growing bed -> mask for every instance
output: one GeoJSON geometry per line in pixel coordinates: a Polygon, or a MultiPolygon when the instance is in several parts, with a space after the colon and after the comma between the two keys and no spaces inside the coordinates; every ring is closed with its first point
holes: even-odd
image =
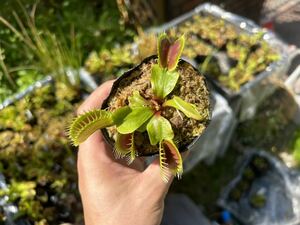
{"type": "Polygon", "coordinates": [[[6,107],[0,111],[0,171],[3,175],[6,188],[0,189],[0,194],[1,214],[0,221],[4,222],[10,219],[17,221],[25,221],[34,224],[56,224],[67,222],[78,224],[82,221],[82,208],[78,203],[80,199],[78,191],[76,165],[76,151],[74,147],[70,145],[67,135],[66,128],[73,117],[75,109],[79,106],[83,98],[88,92],[83,88],[79,88],[69,87],[62,83],[54,82],[49,83],[32,91],[31,91],[23,98],[6,107]],[[18,207],[16,208],[9,208],[10,204],[18,207]]]}

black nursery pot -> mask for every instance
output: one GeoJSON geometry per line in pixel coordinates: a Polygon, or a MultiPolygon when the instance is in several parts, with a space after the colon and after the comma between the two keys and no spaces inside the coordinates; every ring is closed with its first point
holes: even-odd
{"type": "MultiPolygon", "coordinates": [[[[179,111],[169,107],[163,108],[161,115],[170,121],[174,132],[174,141],[181,152],[185,151],[199,140],[209,124],[211,117],[212,108],[210,99],[211,99],[210,93],[207,85],[206,78],[195,68],[189,63],[184,60],[180,59],[176,70],[178,71],[180,75],[175,88],[165,99],[166,100],[171,99],[174,95],[178,96],[184,100],[197,106],[198,111],[203,115],[203,120],[199,121],[189,118],[179,111]]],[[[128,105],[128,97],[130,97],[134,91],[138,90],[139,92],[144,98],[149,100],[153,96],[150,79],[152,65],[157,64],[157,56],[155,55],[145,59],[138,65],[132,69],[126,72],[115,81],[109,95],[103,103],[102,108],[110,111],[114,111],[119,108],[128,105]]],[[[138,156],[150,156],[158,153],[158,146],[152,146],[149,141],[147,132],[135,132],[134,135],[135,145],[138,156]]],[[[107,142],[114,148],[115,143],[116,127],[111,127],[102,129],[102,132],[107,142]]]]}

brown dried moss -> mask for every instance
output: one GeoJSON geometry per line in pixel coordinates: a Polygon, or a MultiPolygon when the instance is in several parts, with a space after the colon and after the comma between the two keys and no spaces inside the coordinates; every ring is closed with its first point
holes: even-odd
{"type": "MultiPolygon", "coordinates": [[[[194,138],[202,134],[204,130],[207,126],[209,121],[209,109],[210,105],[209,98],[209,92],[206,85],[204,76],[200,75],[191,65],[184,61],[180,61],[177,68],[180,75],[178,82],[174,90],[165,99],[169,99],[176,95],[188,102],[196,105],[199,111],[205,117],[201,122],[193,119],[187,118],[184,114],[173,108],[167,107],[162,110],[162,115],[170,121],[175,135],[175,140],[180,150],[184,150],[184,148],[194,140],[194,138]]],[[[130,75],[120,81],[118,88],[115,92],[112,92],[108,100],[108,111],[114,111],[121,107],[128,105],[128,98],[132,95],[133,91],[138,90],[143,97],[147,99],[152,99],[153,97],[150,80],[152,65],[156,63],[157,59],[151,59],[150,61],[142,63],[138,68],[132,71],[130,75]]],[[[135,132],[135,144],[139,155],[144,155],[156,153],[158,150],[158,146],[151,146],[146,132],[141,133],[139,132],[135,132]]],[[[116,126],[108,128],[109,137],[115,140],[116,130],[116,126]]]]}

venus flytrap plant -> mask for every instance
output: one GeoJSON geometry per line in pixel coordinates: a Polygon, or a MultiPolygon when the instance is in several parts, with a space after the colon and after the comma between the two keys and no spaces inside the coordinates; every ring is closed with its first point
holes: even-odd
{"type": "Polygon", "coordinates": [[[167,98],[172,92],[177,84],[180,75],[177,70],[177,66],[183,49],[185,40],[183,36],[173,41],[165,34],[161,34],[158,40],[158,63],[151,66],[151,75],[150,80],[153,93],[153,97],[149,99],[142,96],[139,91],[133,91],[128,100],[128,105],[119,108],[112,112],[100,109],[96,109],[79,116],[75,118],[70,127],[69,135],[74,145],[78,145],[89,137],[96,130],[112,126],[116,127],[117,133],[115,139],[114,153],[117,158],[126,158],[130,164],[138,154],[135,145],[135,134],[139,132],[142,133],[146,132],[151,145],[157,147],[160,161],[161,173],[163,180],[167,182],[170,173],[180,177],[183,171],[182,159],[180,153],[174,140],[174,134],[172,126],[168,119],[162,116],[162,112],[166,107],[171,107],[182,112],[186,117],[201,121],[203,117],[198,111],[196,106],[187,102],[175,95],[167,98]]]}

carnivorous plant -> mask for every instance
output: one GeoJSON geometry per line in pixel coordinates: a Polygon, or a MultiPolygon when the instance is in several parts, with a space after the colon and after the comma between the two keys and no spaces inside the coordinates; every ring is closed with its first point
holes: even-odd
{"type": "Polygon", "coordinates": [[[97,130],[116,125],[117,137],[115,141],[114,151],[116,158],[127,158],[129,165],[138,155],[135,147],[134,132],[147,132],[150,144],[156,146],[159,150],[159,155],[162,179],[167,182],[170,172],[180,178],[183,171],[182,158],[174,140],[174,134],[171,123],[161,115],[162,108],[171,107],[182,112],[186,117],[201,121],[202,117],[194,104],[189,103],[177,96],[173,96],[172,98],[167,100],[166,97],[172,92],[176,85],[179,78],[179,74],[177,70],[177,65],[184,47],[185,40],[184,35],[174,41],[165,34],[161,34],[158,40],[158,62],[151,67],[151,86],[154,96],[152,99],[145,99],[137,90],[133,91],[131,96],[128,99],[128,105],[117,109],[111,112],[106,109],[95,109],[78,116],[72,122],[69,129],[69,135],[74,145],[78,145],[87,139],[91,134],[97,130]]]}

